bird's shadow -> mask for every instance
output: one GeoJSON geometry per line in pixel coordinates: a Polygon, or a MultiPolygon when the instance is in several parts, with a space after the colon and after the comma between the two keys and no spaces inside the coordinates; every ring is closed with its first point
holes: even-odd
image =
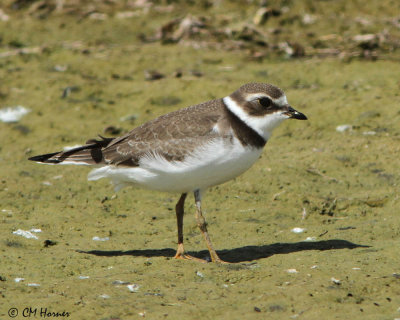
{"type": "MultiPolygon", "coordinates": [[[[268,245],[252,246],[247,246],[231,249],[226,249],[217,251],[220,258],[228,262],[236,263],[261,259],[269,257],[276,254],[286,254],[294,252],[309,250],[318,250],[322,251],[329,250],[345,249],[364,248],[370,247],[371,246],[356,244],[345,240],[335,239],[330,240],[309,242],[277,243],[268,245]]],[[[171,248],[167,248],[163,249],[147,249],[123,251],[119,250],[112,251],[92,250],[88,251],[76,250],[81,253],[90,254],[98,256],[106,256],[108,257],[128,255],[126,256],[163,257],[173,257],[176,251],[171,248]]],[[[187,252],[196,257],[208,260],[209,254],[207,250],[201,250],[203,251],[191,252],[187,252]]]]}

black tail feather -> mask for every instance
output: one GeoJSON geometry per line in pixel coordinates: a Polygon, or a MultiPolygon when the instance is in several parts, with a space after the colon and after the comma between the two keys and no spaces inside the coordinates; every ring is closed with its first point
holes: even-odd
{"type": "Polygon", "coordinates": [[[27,159],[32,161],[39,162],[56,163],[58,163],[62,161],[60,160],[55,159],[53,160],[47,160],[58,154],[63,152],[56,152],[54,153],[46,154],[42,155],[34,156],[27,159]]]}
{"type": "Polygon", "coordinates": [[[96,164],[101,162],[105,159],[103,159],[102,149],[106,147],[114,138],[107,138],[100,136],[101,140],[92,139],[87,141],[86,145],[74,148],[70,150],[46,154],[35,156],[28,158],[28,160],[45,163],[52,164],[57,164],[62,162],[66,160],[78,162],[83,162],[87,161],[87,164],[96,164]]]}

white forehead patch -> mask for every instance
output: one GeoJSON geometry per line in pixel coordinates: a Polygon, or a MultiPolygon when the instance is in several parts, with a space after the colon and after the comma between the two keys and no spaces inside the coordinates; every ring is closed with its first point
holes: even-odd
{"type": "MultiPolygon", "coordinates": [[[[290,117],[281,111],[279,111],[263,116],[252,116],[245,112],[243,108],[234,100],[227,96],[223,100],[227,108],[251,128],[254,130],[266,140],[268,140],[273,130],[284,120],[290,117]]],[[[265,95],[262,96],[265,97],[265,95]]]]}
{"type": "Polygon", "coordinates": [[[275,99],[272,99],[274,103],[280,106],[284,106],[289,104],[288,103],[287,99],[285,95],[283,95],[279,98],[274,100],[275,99]]]}
{"type": "Polygon", "coordinates": [[[286,97],[284,94],[280,97],[275,99],[268,95],[264,93],[255,93],[253,94],[248,94],[245,99],[247,101],[253,101],[261,98],[266,97],[270,98],[276,105],[280,106],[284,106],[288,104],[288,102],[286,97]]]}

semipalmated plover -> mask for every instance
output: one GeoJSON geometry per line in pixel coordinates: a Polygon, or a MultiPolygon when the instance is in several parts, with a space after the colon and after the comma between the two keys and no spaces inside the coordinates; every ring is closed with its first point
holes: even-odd
{"type": "Polygon", "coordinates": [[[100,138],[87,141],[85,145],[65,151],[31,157],[29,160],[50,164],[67,164],[92,165],[98,167],[89,173],[88,180],[96,180],[110,177],[117,190],[129,185],[133,185],[155,190],[180,193],[180,198],[176,205],[176,211],[178,231],[178,246],[175,258],[200,260],[185,253],[183,242],[183,226],[184,204],[188,192],[194,192],[197,223],[205,240],[213,262],[222,262],[214,249],[207,231],[206,222],[201,209],[202,195],[207,188],[223,183],[236,177],[250,168],[259,157],[273,130],[285,119],[307,120],[306,116],[290,106],[283,91],[277,87],[270,84],[258,83],[250,83],[244,85],[230,95],[222,99],[213,100],[169,113],[146,123],[117,138],[100,138]]]}

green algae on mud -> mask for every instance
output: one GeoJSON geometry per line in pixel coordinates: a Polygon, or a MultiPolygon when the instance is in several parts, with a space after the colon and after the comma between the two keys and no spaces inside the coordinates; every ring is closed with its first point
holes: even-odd
{"type": "MultiPolygon", "coordinates": [[[[7,318],[8,309],[15,307],[21,312],[27,307],[46,308],[55,312],[69,311],[72,319],[151,318],[192,319],[287,318],[390,319],[400,317],[398,241],[400,235],[398,154],[399,150],[399,103],[398,64],[390,61],[351,61],[347,63],[331,59],[265,60],[261,63],[249,61],[239,54],[207,49],[202,50],[155,43],[144,46],[118,42],[116,30],[108,36],[121,46],[102,47],[95,45],[86,53],[61,46],[39,55],[11,57],[1,60],[0,77],[8,80],[1,84],[1,107],[19,105],[27,106],[33,111],[16,124],[0,123],[1,272],[1,300],[0,317],[7,318]],[[244,83],[250,81],[272,82],[285,89],[290,103],[310,117],[308,122],[287,121],[275,132],[261,158],[248,172],[228,183],[208,190],[204,199],[210,234],[222,258],[239,263],[226,266],[175,261],[172,257],[176,247],[175,205],[178,195],[128,188],[115,195],[108,181],[86,182],[87,168],[73,167],[40,166],[26,161],[30,155],[57,150],[67,145],[79,144],[95,136],[111,125],[127,130],[159,115],[185,106],[228,94],[244,83]],[[39,240],[21,238],[11,233],[18,229],[29,230],[40,227],[39,240]],[[143,72],[147,69],[156,69],[168,76],[158,81],[145,82],[143,72]],[[163,96],[178,97],[182,102],[165,106],[163,96]],[[188,72],[193,69],[200,70],[205,76],[197,78],[188,72]],[[338,133],[336,126],[350,124],[350,130],[338,133]],[[53,70],[56,65],[68,66],[64,73],[53,70]],[[178,68],[183,71],[182,79],[171,76],[178,68]],[[79,87],[62,98],[66,87],[79,87]],[[128,284],[139,285],[137,292],[130,292],[128,284]],[[295,227],[305,228],[303,233],[290,232],[295,227]],[[55,241],[56,245],[46,246],[45,240],[55,241]],[[119,120],[128,115],[136,115],[127,121],[119,120]],[[109,241],[92,241],[95,236],[109,241]],[[26,279],[18,283],[13,280],[18,277],[26,279]],[[40,287],[27,286],[36,282],[40,287]]],[[[185,247],[201,257],[207,253],[195,223],[193,199],[187,201],[185,221],[185,247]]],[[[35,33],[31,40],[33,46],[44,35],[57,38],[57,31],[50,32],[57,19],[49,19],[42,35],[35,33]]],[[[99,22],[85,22],[84,37],[101,36],[102,28],[95,28],[99,22]]],[[[77,39],[79,34],[71,31],[70,38],[62,34],[63,39],[77,39]]]]}

